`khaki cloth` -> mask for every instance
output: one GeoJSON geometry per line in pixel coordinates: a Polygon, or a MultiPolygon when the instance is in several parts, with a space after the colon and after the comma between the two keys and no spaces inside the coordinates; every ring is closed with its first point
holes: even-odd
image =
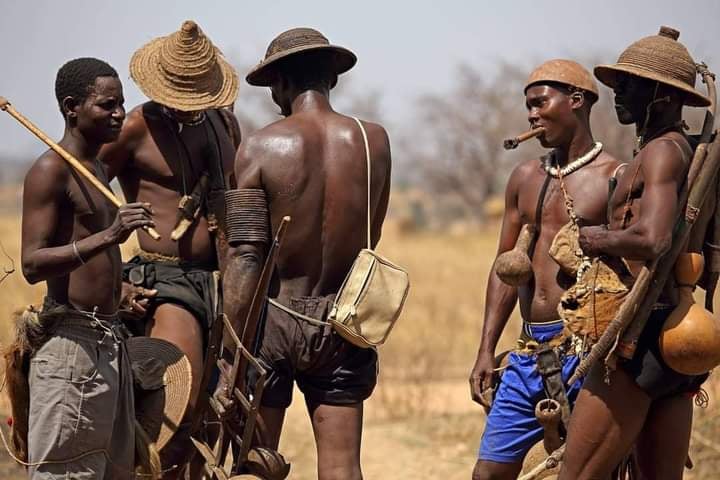
{"type": "Polygon", "coordinates": [[[29,468],[30,479],[134,479],[135,445],[133,386],[130,364],[124,344],[125,335],[117,319],[102,320],[69,308],[65,317],[59,321],[51,337],[31,358],[29,376],[30,397],[28,441],[28,459],[30,463],[52,462],[29,468]]]}

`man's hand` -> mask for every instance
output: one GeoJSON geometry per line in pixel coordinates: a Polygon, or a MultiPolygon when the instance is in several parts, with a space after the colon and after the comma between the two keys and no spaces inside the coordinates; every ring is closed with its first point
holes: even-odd
{"type": "Polygon", "coordinates": [[[478,355],[469,379],[472,400],[484,407],[484,409],[487,414],[491,408],[493,390],[495,386],[495,359],[493,354],[480,351],[478,355]]]}
{"type": "Polygon", "coordinates": [[[157,289],[146,289],[142,287],[133,285],[129,283],[123,282],[122,287],[122,298],[121,303],[125,308],[130,310],[134,313],[143,316],[147,313],[147,308],[150,300],[158,294],[157,289]]]}
{"type": "Polygon", "coordinates": [[[152,209],[150,203],[140,202],[135,202],[119,206],[115,219],[112,224],[107,230],[109,237],[109,243],[116,244],[124,243],[135,229],[146,227],[154,227],[155,223],[152,219],[152,209]]]}
{"type": "Polygon", "coordinates": [[[584,254],[592,257],[596,257],[603,253],[601,250],[601,240],[607,236],[608,231],[606,226],[588,226],[586,227],[581,227],[579,233],[579,243],[584,254]]]}

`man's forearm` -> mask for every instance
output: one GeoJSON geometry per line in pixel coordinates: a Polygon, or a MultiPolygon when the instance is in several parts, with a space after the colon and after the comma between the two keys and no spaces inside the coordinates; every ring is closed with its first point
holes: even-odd
{"type": "Polygon", "coordinates": [[[29,254],[27,258],[23,260],[23,271],[28,282],[34,283],[69,274],[99,253],[114,245],[117,245],[117,240],[106,231],[102,231],[70,244],[54,247],[40,248],[29,254]]]}
{"type": "Polygon", "coordinates": [[[223,278],[223,308],[238,336],[241,336],[247,319],[247,315],[262,271],[262,256],[257,252],[243,252],[229,255],[223,278]]]}
{"type": "Polygon", "coordinates": [[[604,227],[591,227],[583,228],[581,245],[586,254],[593,256],[598,256],[602,254],[634,260],[652,260],[663,254],[669,246],[670,236],[666,238],[653,238],[642,228],[636,224],[626,229],[610,230],[604,227]]]}

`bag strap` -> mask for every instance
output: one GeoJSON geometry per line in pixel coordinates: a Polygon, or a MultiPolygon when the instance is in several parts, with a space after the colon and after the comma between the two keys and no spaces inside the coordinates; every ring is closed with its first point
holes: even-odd
{"type": "Polygon", "coordinates": [[[371,187],[371,158],[369,148],[369,144],[366,132],[360,120],[356,117],[352,117],[358,125],[361,131],[363,138],[366,156],[367,170],[367,248],[371,249],[371,211],[371,203],[370,199],[371,187]]]}
{"type": "Polygon", "coordinates": [[[536,205],[535,218],[535,231],[528,249],[528,257],[532,260],[534,253],[536,244],[541,230],[542,212],[547,191],[551,178],[551,177],[548,173],[545,178],[542,185],[536,205]]]}

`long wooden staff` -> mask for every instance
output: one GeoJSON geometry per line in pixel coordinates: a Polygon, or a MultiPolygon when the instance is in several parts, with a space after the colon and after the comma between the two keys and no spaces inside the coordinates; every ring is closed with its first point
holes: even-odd
{"type": "Polygon", "coordinates": [[[716,101],[716,91],[714,83],[714,75],[705,68],[699,68],[703,80],[706,84],[711,102],[707,112],[699,145],[695,152],[689,170],[689,179],[693,182],[679,200],[680,205],[687,203],[686,209],[680,213],[675,225],[671,249],[659,259],[655,259],[651,264],[642,268],[631,290],[616,315],[598,341],[578,366],[568,383],[571,384],[587,375],[593,364],[602,358],[606,358],[606,365],[613,366],[616,355],[629,359],[634,355],[638,339],[645,326],[653,304],[657,301],[662,290],[679,254],[685,246],[691,230],[713,182],[717,181],[717,174],[720,167],[720,136],[716,132],[714,141],[708,144],[713,132],[716,101]]]}
{"type": "MultiPolygon", "coordinates": [[[[7,112],[14,118],[64,159],[82,176],[86,179],[112,203],[119,208],[122,204],[116,196],[80,162],[73,156],[50,138],[36,126],[14,108],[6,98],[0,96],[0,109],[7,112]]],[[[142,227],[153,240],[159,240],[161,237],[157,231],[151,227],[142,227]]]]}

